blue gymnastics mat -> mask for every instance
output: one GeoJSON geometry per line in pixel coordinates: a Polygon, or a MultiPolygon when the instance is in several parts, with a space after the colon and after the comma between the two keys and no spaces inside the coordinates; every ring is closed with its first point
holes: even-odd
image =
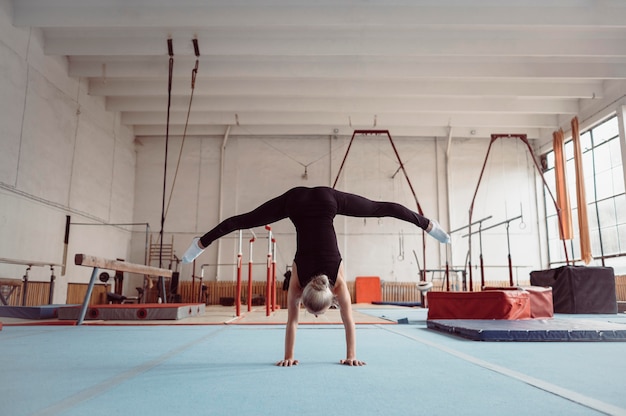
{"type": "Polygon", "coordinates": [[[515,341],[538,342],[564,342],[611,341],[626,342],[626,325],[618,323],[583,319],[549,319],[509,320],[427,320],[427,328],[478,341],[515,341]]]}

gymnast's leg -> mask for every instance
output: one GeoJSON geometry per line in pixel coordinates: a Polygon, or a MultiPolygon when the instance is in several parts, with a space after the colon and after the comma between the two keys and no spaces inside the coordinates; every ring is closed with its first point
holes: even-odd
{"type": "Polygon", "coordinates": [[[228,218],[199,238],[194,238],[190,246],[184,254],[182,259],[183,263],[190,263],[202,253],[205,248],[209,246],[212,242],[233,231],[255,227],[272,223],[287,217],[286,202],[288,192],[265,203],[250,212],[228,218]]]}
{"type": "Polygon", "coordinates": [[[434,238],[441,242],[446,244],[450,242],[450,237],[440,226],[436,221],[427,218],[397,203],[380,201],[373,201],[361,196],[334,190],[339,208],[339,214],[357,217],[391,217],[412,223],[421,228],[434,238]]]}

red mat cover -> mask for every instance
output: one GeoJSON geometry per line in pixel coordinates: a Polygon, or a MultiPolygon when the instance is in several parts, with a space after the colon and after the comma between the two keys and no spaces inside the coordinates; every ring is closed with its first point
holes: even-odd
{"type": "Polygon", "coordinates": [[[529,292],[531,314],[531,318],[552,318],[554,315],[554,308],[553,303],[552,288],[548,287],[530,286],[519,287],[508,287],[504,288],[492,287],[486,287],[482,290],[523,290],[529,292]]]}
{"type": "Polygon", "coordinates": [[[554,315],[552,288],[548,287],[547,288],[543,287],[530,286],[522,288],[529,293],[531,308],[531,318],[552,318],[554,315]]]}
{"type": "Polygon", "coordinates": [[[355,282],[355,303],[367,303],[378,302],[382,300],[382,295],[381,288],[380,277],[365,277],[356,277],[355,282]]]}
{"type": "Polygon", "coordinates": [[[505,319],[509,320],[524,319],[529,319],[531,316],[530,297],[527,291],[501,290],[489,290],[480,292],[429,292],[427,296],[428,304],[428,319],[505,319]]]}

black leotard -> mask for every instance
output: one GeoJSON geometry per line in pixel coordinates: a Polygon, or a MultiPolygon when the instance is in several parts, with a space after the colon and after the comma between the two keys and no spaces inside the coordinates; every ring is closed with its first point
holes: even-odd
{"type": "Polygon", "coordinates": [[[338,270],[342,259],[338,246],[332,219],[337,215],[357,217],[392,217],[412,223],[425,230],[431,222],[426,218],[399,204],[391,202],[376,202],[360,196],[339,191],[326,187],[307,188],[303,187],[296,187],[262,205],[250,212],[232,217],[225,220],[201,238],[202,245],[206,247],[217,239],[233,231],[270,224],[288,217],[295,226],[297,234],[297,247],[294,261],[297,266],[300,285],[302,289],[314,275],[326,274],[333,286],[336,282],[338,270]]]}

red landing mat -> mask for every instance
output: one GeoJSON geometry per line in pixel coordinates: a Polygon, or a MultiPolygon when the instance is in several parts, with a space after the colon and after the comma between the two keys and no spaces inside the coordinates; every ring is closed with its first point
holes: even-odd
{"type": "Polygon", "coordinates": [[[427,296],[428,304],[428,320],[437,319],[505,319],[510,320],[531,318],[530,297],[527,291],[499,290],[490,290],[481,292],[429,292],[427,296]]]}
{"type": "MultiPolygon", "coordinates": [[[[85,318],[87,320],[177,320],[189,317],[203,315],[205,312],[205,304],[106,304],[104,305],[93,305],[88,308],[85,318]]],[[[75,320],[79,318],[80,307],[74,307],[72,308],[63,308],[59,310],[58,318],[62,320],[67,319],[75,320]]]]}

